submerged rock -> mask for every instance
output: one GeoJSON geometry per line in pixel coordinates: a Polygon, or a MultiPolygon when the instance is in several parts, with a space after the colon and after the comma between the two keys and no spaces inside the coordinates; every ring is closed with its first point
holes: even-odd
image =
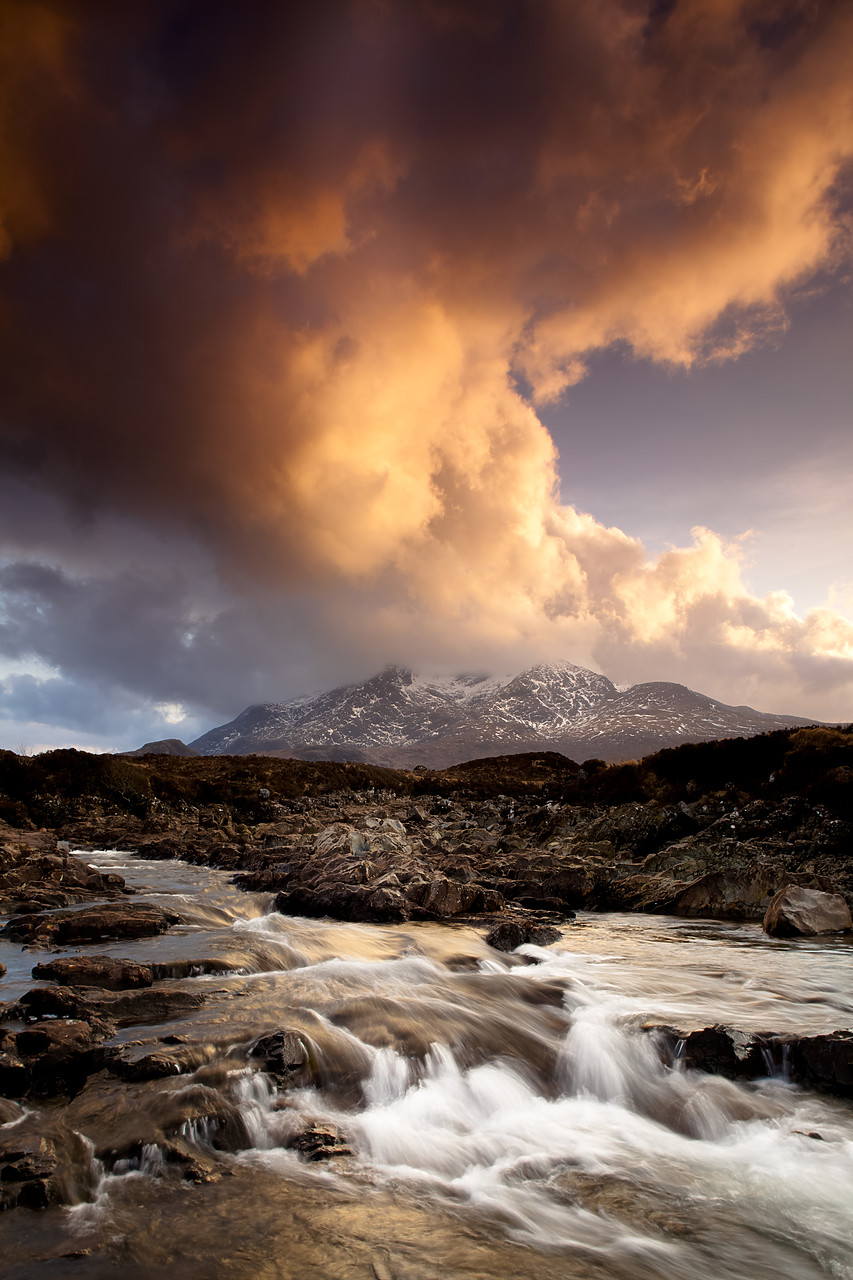
{"type": "Polygon", "coordinates": [[[768,907],[763,922],[764,931],[772,936],[787,937],[800,935],[811,936],[852,930],[853,923],[849,906],[842,896],[805,888],[790,884],[775,894],[768,907]]]}

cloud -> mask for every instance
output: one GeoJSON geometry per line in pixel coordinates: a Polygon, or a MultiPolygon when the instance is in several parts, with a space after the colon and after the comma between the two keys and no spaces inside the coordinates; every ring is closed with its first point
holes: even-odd
{"type": "Polygon", "coordinates": [[[846,5],[689,0],[667,8],[626,1],[382,4],[345,0],[312,10],[255,3],[235,9],[165,1],[95,11],[69,0],[3,5],[9,79],[0,104],[0,170],[7,178],[0,302],[5,364],[0,449],[9,494],[33,491],[48,521],[7,529],[5,640],[13,652],[32,652],[81,679],[106,681],[157,701],[220,709],[229,697],[270,697],[295,680],[374,665],[376,656],[469,664],[472,652],[496,663],[558,651],[634,676],[673,670],[721,697],[743,688],[790,711],[850,703],[849,625],[826,610],[798,620],[779,595],[755,600],[744,585],[740,548],[708,532],[652,561],[635,539],[559,502],[555,448],[535,409],[582,377],[590,354],[617,341],[653,361],[684,366],[736,356],[784,327],[791,292],[850,261],[845,181],[853,151],[852,20],[846,5]]]}

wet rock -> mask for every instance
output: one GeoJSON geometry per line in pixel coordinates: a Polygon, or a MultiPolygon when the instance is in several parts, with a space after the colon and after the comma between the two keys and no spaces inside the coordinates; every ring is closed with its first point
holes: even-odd
{"type": "Polygon", "coordinates": [[[154,979],[151,967],[128,960],[115,958],[105,955],[91,955],[62,958],[32,968],[32,978],[54,983],[61,986],[75,986],[98,987],[110,990],[118,990],[151,986],[154,979]]]}
{"type": "Polygon", "coordinates": [[[853,1097],[853,1030],[839,1030],[829,1034],[800,1038],[789,1044],[787,1055],[790,1073],[793,1078],[810,1087],[845,1097],[853,1097]]]}
{"type": "Polygon", "coordinates": [[[564,868],[544,880],[542,886],[543,896],[555,898],[564,905],[570,908],[579,908],[589,903],[595,891],[597,878],[589,867],[578,865],[564,868]]]}
{"type": "Polygon", "coordinates": [[[110,1057],[110,1051],[103,1049],[103,1032],[80,1020],[61,1018],[6,1035],[0,1046],[0,1081],[5,1092],[18,1097],[28,1094],[44,1097],[63,1095],[74,1096],[83,1086],[88,1076],[102,1069],[110,1057]]]}
{"type": "Polygon", "coordinates": [[[22,832],[13,832],[7,828],[5,834],[15,838],[4,840],[0,847],[0,911],[7,914],[31,910],[44,906],[61,906],[95,896],[113,897],[126,890],[122,876],[101,873],[65,851],[58,852],[55,837],[42,833],[33,833],[27,839],[22,832]]]}
{"type": "Polygon", "coordinates": [[[165,932],[171,925],[181,922],[181,917],[175,912],[150,904],[108,903],[94,907],[73,908],[45,914],[17,916],[8,921],[0,930],[0,935],[11,941],[33,946],[52,946],[93,942],[114,939],[147,937],[165,932]]]}
{"type": "Polygon", "coordinates": [[[275,1077],[280,1083],[300,1087],[310,1083],[313,1075],[309,1052],[302,1038],[295,1032],[283,1028],[256,1039],[249,1047],[248,1056],[262,1062],[264,1070],[275,1077]]]}
{"type": "Polygon", "coordinates": [[[560,940],[562,936],[561,932],[552,926],[537,924],[523,924],[509,919],[498,924],[485,938],[486,943],[494,948],[503,952],[511,952],[523,944],[530,944],[543,947],[548,946],[560,940]]]}
{"type": "Polygon", "coordinates": [[[409,900],[399,889],[335,883],[330,885],[322,884],[317,887],[301,886],[278,893],[273,904],[274,910],[286,914],[301,915],[316,918],[328,917],[355,922],[400,922],[410,918],[412,909],[409,900]]]}
{"type": "Polygon", "coordinates": [[[803,1036],[770,1032],[748,1032],[722,1025],[687,1031],[648,1023],[643,1029],[656,1035],[662,1058],[670,1065],[679,1065],[732,1079],[747,1078],[753,1079],[776,1075],[807,1087],[842,1097],[853,1097],[853,1030],[840,1030],[823,1035],[803,1036]]]}
{"type": "Polygon", "coordinates": [[[298,1151],[311,1161],[317,1161],[353,1155],[352,1149],[334,1125],[314,1123],[291,1140],[290,1146],[298,1151]]]}
{"type": "Polygon", "coordinates": [[[112,991],[94,987],[61,987],[55,986],[34,988],[24,994],[18,1003],[19,1015],[26,1019],[41,1019],[57,1017],[84,1019],[94,1024],[109,1022],[119,1026],[150,1023],[159,1023],[202,1007],[205,998],[202,993],[185,991],[179,988],[163,985],[139,989],[112,991]]]}
{"type": "Polygon", "coordinates": [[[174,1055],[167,1052],[155,1052],[134,1057],[128,1056],[123,1053],[110,1063],[110,1070],[122,1079],[135,1082],[167,1078],[181,1074],[182,1068],[180,1060],[174,1055]]]}
{"type": "Polygon", "coordinates": [[[767,908],[763,921],[763,930],[770,935],[780,937],[801,936],[811,936],[852,930],[853,923],[849,906],[841,895],[822,892],[789,884],[777,892],[767,908]]]}
{"type": "Polygon", "coordinates": [[[670,1038],[673,1060],[678,1061],[686,1067],[732,1079],[743,1077],[754,1077],[768,1074],[768,1062],[773,1060],[762,1055],[762,1048],[768,1049],[772,1036],[751,1034],[721,1025],[715,1025],[680,1036],[676,1033],[670,1038]]]}
{"type": "Polygon", "coordinates": [[[17,1055],[8,1051],[1,1051],[0,1056],[0,1094],[7,1098],[15,1098],[24,1096],[28,1092],[30,1081],[30,1071],[25,1062],[17,1055]]]}
{"type": "Polygon", "coordinates": [[[41,1119],[36,1126],[34,1116],[29,1124],[16,1127],[12,1133],[0,1137],[0,1208],[24,1207],[38,1209],[56,1205],[73,1205],[92,1198],[97,1181],[88,1146],[82,1137],[59,1122],[51,1123],[47,1133],[37,1131],[45,1126],[41,1119]]]}

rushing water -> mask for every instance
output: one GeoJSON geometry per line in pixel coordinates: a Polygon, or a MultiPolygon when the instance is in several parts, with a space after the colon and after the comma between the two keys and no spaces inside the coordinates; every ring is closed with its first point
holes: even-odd
{"type": "MultiPolygon", "coordinates": [[[[208,995],[202,1009],[159,1027],[128,1027],[115,1038],[128,1054],[148,1054],[169,1040],[182,1056],[181,1076],[132,1084],[98,1077],[67,1107],[67,1119],[104,1157],[96,1200],[71,1209],[7,1214],[0,1222],[13,1277],[103,1276],[316,1277],[430,1280],[434,1277],[611,1277],[619,1280],[853,1277],[853,1107],[770,1078],[741,1084],[663,1065],[646,1022],[665,1022],[685,1029],[720,1022],[752,1030],[818,1032],[853,1026],[853,949],[847,940],[784,942],[766,939],[757,926],[618,915],[587,916],[566,927],[562,943],[508,957],[487,947],[477,929],[448,925],[359,926],[266,914],[268,896],[243,894],[228,885],[226,874],[106,852],[86,857],[101,869],[119,871],[147,897],[177,906],[188,923],[157,939],[97,946],[99,952],[170,965],[181,975],[199,960],[222,970],[183,978],[181,985],[208,995]],[[278,1026],[298,1031],[316,1069],[315,1087],[282,1090],[245,1060],[245,1044],[278,1026]],[[335,1126],[354,1154],[313,1164],[288,1144],[311,1123],[335,1126]],[[195,1154],[216,1180],[198,1185],[180,1180],[174,1143],[195,1154]],[[240,1140],[223,1141],[223,1113],[239,1117],[240,1140]]],[[[28,970],[45,955],[5,948],[0,957],[9,967],[0,998],[11,999],[32,984],[28,970]]]]}

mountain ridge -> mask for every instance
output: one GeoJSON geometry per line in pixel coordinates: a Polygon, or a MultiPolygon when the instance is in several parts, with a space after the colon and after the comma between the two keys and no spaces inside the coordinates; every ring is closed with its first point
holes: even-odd
{"type": "Polygon", "coordinates": [[[202,755],[265,754],[308,760],[350,760],[403,768],[423,764],[438,769],[476,757],[553,749],[579,761],[592,757],[615,762],[686,742],[750,736],[775,729],[816,724],[811,719],[760,712],[745,706],[731,706],[673,682],[647,682],[619,689],[603,674],[564,661],[538,664],[512,675],[429,676],[391,665],[367,680],[281,703],[254,703],[229,722],[206,732],[189,745],[202,755]]]}

